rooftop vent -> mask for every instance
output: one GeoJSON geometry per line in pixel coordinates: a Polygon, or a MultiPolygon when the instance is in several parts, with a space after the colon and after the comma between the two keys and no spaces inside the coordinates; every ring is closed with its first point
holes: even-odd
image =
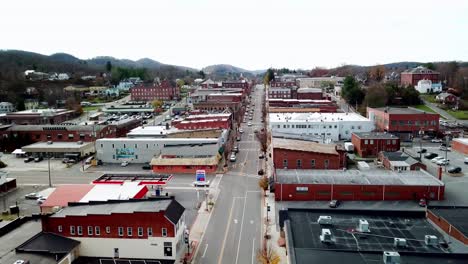
{"type": "Polygon", "coordinates": [[[48,146],[49,145],[53,144],[53,142],[51,141],[47,141],[48,146]]]}
{"type": "Polygon", "coordinates": [[[402,238],[394,238],[394,246],[397,247],[405,247],[407,246],[407,242],[406,239],[402,238]]]}
{"type": "Polygon", "coordinates": [[[332,243],[334,242],[332,236],[330,229],[322,229],[322,232],[320,236],[320,239],[322,243],[332,243]]]}
{"type": "Polygon", "coordinates": [[[425,239],[424,240],[426,245],[429,246],[437,246],[438,244],[438,238],[436,236],[432,235],[425,235],[425,239]]]}
{"type": "Polygon", "coordinates": [[[369,228],[369,224],[367,220],[363,219],[359,219],[359,225],[357,230],[360,232],[370,232],[369,228]]]}
{"type": "Polygon", "coordinates": [[[332,223],[332,217],[330,216],[319,216],[319,217],[317,222],[322,225],[331,225],[332,223]]]}
{"type": "Polygon", "coordinates": [[[83,141],[77,141],[78,146],[79,145],[82,145],[83,143],[83,141]]]}
{"type": "Polygon", "coordinates": [[[400,256],[398,252],[383,251],[383,262],[386,264],[400,264],[400,256]]]}

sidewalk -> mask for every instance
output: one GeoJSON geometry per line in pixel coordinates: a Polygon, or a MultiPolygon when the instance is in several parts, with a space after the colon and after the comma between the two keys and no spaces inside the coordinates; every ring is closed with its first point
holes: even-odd
{"type": "MultiPolygon", "coordinates": [[[[271,248],[280,258],[280,264],[287,264],[287,258],[286,247],[282,247],[279,245],[280,239],[285,243],[284,239],[281,239],[280,229],[277,223],[277,212],[274,193],[267,191],[266,195],[262,209],[262,213],[266,224],[267,234],[271,236],[267,241],[267,246],[271,247],[271,248]],[[267,212],[267,205],[270,206],[270,211],[267,212]],[[266,217],[268,213],[268,222],[266,222],[266,217]]],[[[262,237],[264,240],[264,233],[262,233],[262,237]]],[[[265,229],[262,230],[265,232],[265,229]]]]}

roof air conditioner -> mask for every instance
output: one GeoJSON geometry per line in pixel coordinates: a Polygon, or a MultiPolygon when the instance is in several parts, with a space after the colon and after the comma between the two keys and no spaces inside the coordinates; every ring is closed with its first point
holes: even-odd
{"type": "Polygon", "coordinates": [[[406,239],[402,238],[394,238],[394,246],[397,247],[405,247],[407,246],[407,242],[406,239]]]}
{"type": "Polygon", "coordinates": [[[426,245],[429,246],[437,246],[438,244],[438,240],[437,236],[431,235],[425,235],[425,239],[424,240],[426,245]]]}
{"type": "Polygon", "coordinates": [[[53,142],[51,141],[47,141],[48,146],[49,145],[53,144],[53,142]]]}
{"type": "Polygon", "coordinates": [[[369,228],[369,224],[367,220],[363,219],[359,219],[359,225],[357,230],[360,232],[366,232],[366,233],[370,232],[369,228]]]}
{"type": "Polygon", "coordinates": [[[400,256],[398,252],[383,251],[383,262],[386,264],[400,264],[400,256]]]}
{"type": "Polygon", "coordinates": [[[83,143],[83,141],[78,141],[77,143],[78,145],[82,145],[83,143]]]}

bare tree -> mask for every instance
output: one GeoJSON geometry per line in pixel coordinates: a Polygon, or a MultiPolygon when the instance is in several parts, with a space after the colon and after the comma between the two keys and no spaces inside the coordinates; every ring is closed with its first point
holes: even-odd
{"type": "Polygon", "coordinates": [[[270,247],[272,246],[267,246],[266,249],[262,250],[259,250],[257,253],[257,259],[260,263],[265,264],[276,264],[280,263],[280,256],[270,247]]]}

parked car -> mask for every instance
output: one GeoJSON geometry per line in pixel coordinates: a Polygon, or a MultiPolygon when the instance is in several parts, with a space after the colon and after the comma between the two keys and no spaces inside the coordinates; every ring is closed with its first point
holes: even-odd
{"type": "Polygon", "coordinates": [[[238,146],[234,146],[233,148],[233,152],[238,153],[239,151],[239,147],[238,146]]]}
{"type": "Polygon", "coordinates": [[[34,157],[26,157],[24,160],[25,163],[28,163],[34,160],[34,157]]]}
{"type": "Polygon", "coordinates": [[[103,164],[102,160],[98,160],[97,163],[97,165],[103,165],[103,164]]]}
{"type": "Polygon", "coordinates": [[[440,160],[445,159],[442,157],[436,157],[432,159],[431,160],[432,163],[436,163],[440,160]]]}
{"type": "Polygon", "coordinates": [[[209,187],[210,181],[195,181],[191,184],[195,187],[209,187]]]}
{"type": "Polygon", "coordinates": [[[450,147],[442,146],[441,147],[440,145],[439,150],[444,151],[450,151],[451,150],[450,147]]]}
{"type": "Polygon", "coordinates": [[[422,207],[426,207],[427,205],[427,200],[425,198],[421,198],[418,203],[418,205],[422,207]]]}
{"type": "Polygon", "coordinates": [[[46,200],[48,198],[44,197],[41,197],[36,200],[39,205],[43,204],[46,200]]]}
{"type": "Polygon", "coordinates": [[[467,164],[468,164],[468,157],[464,159],[464,163],[467,164]]]}
{"type": "Polygon", "coordinates": [[[428,153],[423,156],[427,159],[432,159],[438,156],[438,154],[436,153],[428,153]]]}
{"type": "Polygon", "coordinates": [[[25,198],[28,199],[32,199],[36,200],[41,197],[38,193],[32,192],[33,193],[29,193],[25,195],[25,198]]]}
{"type": "Polygon", "coordinates": [[[258,175],[264,175],[264,171],[265,170],[261,169],[258,171],[258,175]]]}
{"type": "Polygon", "coordinates": [[[437,165],[442,165],[444,166],[449,164],[450,162],[450,160],[446,159],[442,159],[436,162],[437,165]]]}
{"type": "Polygon", "coordinates": [[[441,143],[444,141],[441,139],[435,138],[430,141],[433,143],[441,143]]]}
{"type": "Polygon", "coordinates": [[[236,155],[233,151],[233,154],[232,152],[229,159],[231,162],[235,162],[236,160],[236,155]]]}
{"type": "Polygon", "coordinates": [[[236,141],[241,141],[241,137],[239,135],[236,139],[236,141]]]}
{"type": "Polygon", "coordinates": [[[92,156],[90,157],[89,157],[85,160],[85,164],[91,164],[92,160],[94,160],[94,157],[92,156]]]}
{"type": "Polygon", "coordinates": [[[30,264],[29,260],[17,260],[12,264],[30,264]]]}
{"type": "Polygon", "coordinates": [[[450,173],[460,173],[462,170],[462,168],[460,167],[450,167],[447,171],[450,173]]]}
{"type": "Polygon", "coordinates": [[[68,158],[64,158],[62,161],[62,163],[68,164],[72,164],[76,163],[76,160],[68,158]]]}
{"type": "Polygon", "coordinates": [[[263,159],[265,156],[263,152],[262,151],[259,155],[259,159],[263,159]]]}
{"type": "Polygon", "coordinates": [[[34,162],[39,162],[43,160],[43,157],[41,156],[36,157],[34,158],[34,162]]]}
{"type": "Polygon", "coordinates": [[[339,207],[340,203],[340,201],[338,200],[331,200],[329,204],[330,209],[331,208],[335,208],[339,207]]]}
{"type": "Polygon", "coordinates": [[[128,166],[129,162],[128,161],[124,161],[121,163],[121,167],[125,167],[128,166]]]}
{"type": "Polygon", "coordinates": [[[143,171],[144,170],[151,170],[151,165],[148,163],[142,166],[143,171]]]}
{"type": "Polygon", "coordinates": [[[249,123],[247,124],[249,127],[253,125],[252,124],[251,122],[247,122],[249,123]]]}
{"type": "Polygon", "coordinates": [[[418,149],[417,153],[426,153],[427,151],[427,149],[423,148],[419,150],[418,149]]]}

